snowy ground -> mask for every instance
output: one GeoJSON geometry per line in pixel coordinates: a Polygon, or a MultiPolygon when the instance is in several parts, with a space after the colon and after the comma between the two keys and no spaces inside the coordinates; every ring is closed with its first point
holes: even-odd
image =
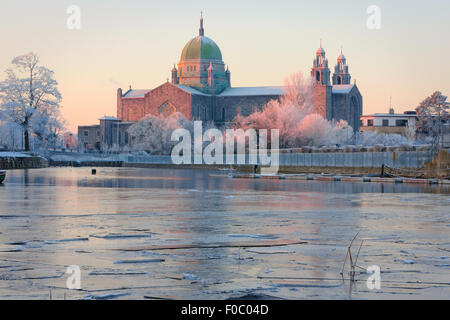
{"type": "Polygon", "coordinates": [[[211,176],[209,171],[118,168],[98,168],[96,176],[92,176],[90,168],[48,168],[33,170],[11,170],[0,192],[0,298],[50,299],[50,293],[53,299],[142,299],[149,298],[192,299],[220,299],[243,296],[249,293],[287,299],[314,298],[347,299],[450,298],[450,188],[443,186],[433,186],[304,181],[231,179],[211,176]],[[381,269],[381,289],[372,291],[366,288],[367,274],[357,275],[357,283],[350,285],[347,273],[343,281],[340,274],[348,244],[358,231],[357,247],[364,238],[358,265],[363,267],[378,265],[381,269]],[[78,265],[81,269],[81,290],[67,290],[65,269],[70,265],[78,265]]]}
{"type": "Polygon", "coordinates": [[[0,158],[23,158],[30,157],[30,155],[22,153],[16,152],[0,152],[0,158]]]}

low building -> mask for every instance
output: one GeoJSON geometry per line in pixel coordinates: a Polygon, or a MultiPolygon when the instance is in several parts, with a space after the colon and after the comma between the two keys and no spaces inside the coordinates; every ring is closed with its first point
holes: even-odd
{"type": "Polygon", "coordinates": [[[378,113],[369,115],[365,115],[361,116],[361,126],[360,131],[365,132],[374,132],[392,134],[399,134],[405,136],[412,132],[415,133],[416,129],[416,124],[418,119],[417,115],[415,111],[407,111],[402,114],[395,113],[394,109],[390,109],[390,113],[378,113]]]}
{"type": "Polygon", "coordinates": [[[109,116],[105,116],[99,119],[100,124],[87,126],[78,126],[78,146],[80,151],[105,151],[117,149],[123,149],[131,145],[131,139],[129,138],[128,129],[134,122],[123,122],[119,119],[109,116]]]}

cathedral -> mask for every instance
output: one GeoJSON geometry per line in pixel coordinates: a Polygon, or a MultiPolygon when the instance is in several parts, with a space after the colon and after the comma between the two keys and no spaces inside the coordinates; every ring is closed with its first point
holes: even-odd
{"type": "MultiPolygon", "coordinates": [[[[279,99],[283,92],[283,87],[231,87],[231,71],[225,66],[220,48],[214,41],[205,35],[202,16],[200,20],[199,35],[187,43],[182,51],[180,61],[171,71],[171,81],[151,90],[129,90],[124,92],[119,88],[117,92],[117,117],[123,121],[137,121],[148,114],[170,114],[177,111],[183,113],[187,118],[222,123],[231,121],[239,113],[246,116],[252,113],[256,108],[260,109],[268,102],[273,99],[279,99]]],[[[311,75],[316,81],[314,90],[313,99],[316,109],[323,110],[322,115],[328,119],[345,120],[357,131],[360,127],[360,117],[362,113],[362,97],[356,85],[351,83],[351,77],[345,56],[341,53],[338,58],[332,78],[330,72],[324,50],[322,46],[317,50],[313,65],[311,75]]]]}
{"type": "MultiPolygon", "coordinates": [[[[95,144],[97,149],[103,149],[104,145],[115,143],[123,144],[128,141],[126,132],[120,132],[117,139],[106,132],[102,132],[101,128],[125,128],[149,114],[166,116],[178,111],[190,120],[212,121],[219,126],[231,121],[239,114],[247,116],[257,110],[261,110],[271,99],[279,99],[283,93],[283,87],[231,87],[231,72],[224,62],[220,48],[211,38],[205,36],[204,22],[201,16],[198,35],[187,43],[182,51],[180,61],[171,71],[171,80],[153,89],[141,90],[130,89],[124,92],[120,87],[117,91],[117,118],[100,119],[106,124],[100,126],[79,127],[79,138],[81,131],[82,145],[92,145],[94,140],[98,140],[95,144]],[[108,122],[116,122],[124,125],[109,125],[108,122]],[[96,131],[90,135],[88,131],[96,131]],[[90,137],[94,133],[97,137],[90,137]],[[84,142],[84,138],[90,140],[84,142]]],[[[338,58],[332,78],[324,48],[321,44],[316,54],[310,76],[314,79],[313,102],[324,118],[347,121],[358,132],[360,128],[360,117],[362,113],[362,97],[355,83],[351,84],[351,77],[345,56],[341,53],[338,58]]]]}

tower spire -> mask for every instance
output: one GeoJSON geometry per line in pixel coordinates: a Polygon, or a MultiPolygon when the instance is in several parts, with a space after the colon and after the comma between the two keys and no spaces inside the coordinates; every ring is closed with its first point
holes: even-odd
{"type": "Polygon", "coordinates": [[[204,36],[203,18],[203,13],[201,10],[200,26],[199,32],[199,36],[204,36]]]}

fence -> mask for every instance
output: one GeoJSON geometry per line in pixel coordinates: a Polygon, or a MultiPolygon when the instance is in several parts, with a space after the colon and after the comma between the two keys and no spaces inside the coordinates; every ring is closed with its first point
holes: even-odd
{"type": "MultiPolygon", "coordinates": [[[[432,161],[434,155],[428,151],[394,151],[390,152],[339,152],[317,153],[285,153],[279,154],[279,162],[280,166],[313,167],[345,167],[374,168],[380,168],[383,164],[393,168],[422,168],[424,164],[432,161]]],[[[133,163],[160,164],[172,164],[171,156],[154,156],[118,155],[118,160],[133,163]]],[[[245,164],[250,165],[258,164],[262,165],[258,156],[257,163],[250,163],[248,154],[245,155],[245,164]]],[[[235,154],[234,159],[234,164],[242,164],[237,162],[237,157],[235,154]]],[[[193,156],[191,163],[194,164],[193,156]]]]}

